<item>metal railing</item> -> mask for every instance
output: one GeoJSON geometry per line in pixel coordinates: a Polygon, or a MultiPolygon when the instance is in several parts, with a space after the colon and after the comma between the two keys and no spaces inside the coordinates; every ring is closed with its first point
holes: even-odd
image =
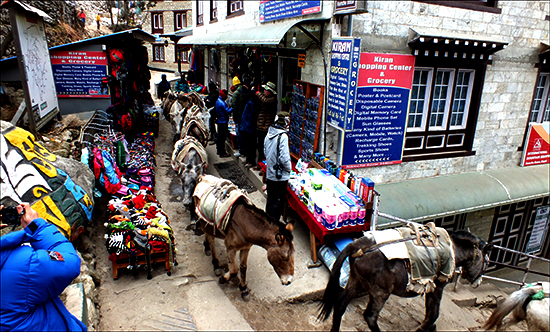
{"type": "Polygon", "coordinates": [[[489,263],[497,266],[504,267],[525,272],[524,273],[521,282],[514,281],[501,278],[484,275],[483,276],[484,279],[496,280],[497,281],[514,284],[524,286],[528,273],[535,274],[547,277],[550,277],[550,274],[547,272],[536,271],[531,269],[531,264],[534,259],[545,262],[550,264],[550,260],[548,259],[519,251],[496,245],[494,245],[494,249],[502,250],[526,257],[528,257],[526,267],[521,267],[511,264],[502,263],[494,261],[489,260],[489,263]]]}

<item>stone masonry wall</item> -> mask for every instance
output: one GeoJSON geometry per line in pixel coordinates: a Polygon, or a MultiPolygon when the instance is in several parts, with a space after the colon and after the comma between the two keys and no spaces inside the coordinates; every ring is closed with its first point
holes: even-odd
{"type": "Polygon", "coordinates": [[[474,156],[410,162],[390,166],[355,169],[355,174],[368,176],[377,183],[400,181],[421,178],[518,166],[521,154],[517,149],[521,145],[526,128],[528,116],[538,70],[534,66],[538,61],[540,43],[549,41],[549,21],[544,20],[550,11],[550,2],[524,1],[499,1],[498,6],[503,12],[498,14],[409,1],[369,1],[369,12],[354,16],[352,36],[362,37],[362,52],[398,53],[411,54],[407,41],[409,28],[420,27],[440,30],[442,34],[455,32],[496,37],[509,43],[507,48],[494,54],[492,64],[488,65],[483,90],[473,148],[477,152],[474,156]]]}
{"type": "MultiPolygon", "coordinates": [[[[174,22],[174,11],[189,9],[187,12],[187,27],[191,27],[193,22],[192,1],[176,1],[166,0],[157,2],[156,6],[151,7],[146,19],[143,24],[143,30],[153,35],[152,24],[152,17],[151,13],[159,12],[163,12],[163,17],[164,33],[171,33],[175,31],[174,22]]],[[[153,61],[153,48],[152,44],[147,44],[149,59],[149,66],[168,70],[177,71],[178,68],[175,53],[175,48],[174,43],[170,40],[168,47],[165,47],[165,62],[157,62],[153,61]]],[[[189,67],[187,63],[182,62],[182,71],[187,71],[189,67]]],[[[161,44],[165,42],[163,37],[161,42],[156,42],[161,44]]]]}

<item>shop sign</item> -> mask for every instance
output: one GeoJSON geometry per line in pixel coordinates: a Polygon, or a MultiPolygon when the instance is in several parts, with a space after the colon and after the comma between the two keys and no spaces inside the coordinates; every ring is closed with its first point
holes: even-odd
{"type": "Polygon", "coordinates": [[[306,67],[305,66],[306,55],[304,54],[298,54],[298,67],[302,68],[306,67]]]}
{"type": "Polygon", "coordinates": [[[50,55],[53,71],[54,79],[58,97],[79,97],[110,98],[108,87],[102,83],[102,78],[107,76],[107,59],[106,52],[102,51],[51,51],[50,55]]]}
{"type": "Polygon", "coordinates": [[[550,145],[549,132],[550,122],[541,123],[530,123],[521,161],[520,166],[526,166],[537,165],[550,163],[550,145]]]}
{"type": "Polygon", "coordinates": [[[340,38],[332,40],[331,63],[329,79],[328,99],[327,108],[327,123],[342,130],[351,130],[353,126],[353,117],[359,65],[361,40],[357,38],[340,38]]]}
{"type": "Polygon", "coordinates": [[[541,250],[542,245],[543,245],[549,224],[550,206],[538,207],[536,212],[535,219],[532,231],[528,242],[524,253],[535,253],[541,250]]]}
{"type": "Polygon", "coordinates": [[[409,104],[410,91],[412,84],[415,57],[410,55],[361,53],[358,76],[355,104],[355,109],[352,115],[353,129],[345,131],[343,143],[341,164],[347,168],[355,168],[396,164],[401,163],[409,104]]]}
{"type": "Polygon", "coordinates": [[[291,0],[287,1],[275,0],[262,0],[260,3],[260,22],[262,23],[282,19],[312,14],[321,12],[322,6],[322,1],[305,1],[291,0]]]}
{"type": "Polygon", "coordinates": [[[366,12],[366,1],[364,0],[342,0],[344,1],[335,0],[335,6],[334,10],[335,14],[348,14],[355,13],[366,12]]]}

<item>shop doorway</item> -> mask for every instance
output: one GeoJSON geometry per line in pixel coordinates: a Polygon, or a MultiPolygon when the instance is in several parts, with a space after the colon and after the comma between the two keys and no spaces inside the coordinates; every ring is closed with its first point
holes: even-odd
{"type": "MultiPolygon", "coordinates": [[[[547,206],[549,203],[549,196],[537,199],[510,204],[503,205],[496,208],[488,241],[496,245],[523,252],[528,242],[533,228],[536,212],[538,207],[547,206]]],[[[527,258],[507,251],[499,250],[493,250],[491,254],[490,260],[495,262],[517,266],[520,263],[527,260],[527,258]]],[[[547,244],[542,247],[542,251],[534,254],[543,256],[548,255],[548,250],[549,235],[547,233],[543,243],[547,244]]]]}
{"type": "Polygon", "coordinates": [[[286,57],[280,56],[278,59],[278,66],[281,70],[278,71],[277,83],[278,81],[277,90],[279,96],[278,111],[284,110],[289,111],[285,108],[290,106],[290,102],[286,103],[285,102],[290,99],[292,93],[295,80],[301,80],[301,69],[298,65],[298,59],[293,57],[286,57]]]}

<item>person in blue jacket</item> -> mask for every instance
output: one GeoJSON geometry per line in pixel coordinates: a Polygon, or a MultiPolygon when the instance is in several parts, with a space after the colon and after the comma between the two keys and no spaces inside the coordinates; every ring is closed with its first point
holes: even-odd
{"type": "Polygon", "coordinates": [[[59,296],[70,283],[79,275],[81,261],[74,247],[56,227],[38,216],[37,212],[32,209],[28,203],[22,203],[17,207],[18,213],[25,212],[21,219],[22,230],[4,235],[0,239],[0,331],[87,331],[87,327],[67,310],[59,296]]]}
{"type": "Polygon", "coordinates": [[[232,108],[228,108],[226,103],[227,95],[227,89],[222,89],[219,93],[219,97],[215,104],[215,108],[217,128],[218,133],[217,136],[216,145],[217,153],[221,158],[225,158],[231,156],[226,152],[225,145],[225,141],[228,135],[228,125],[230,113],[232,112],[232,108]]]}

